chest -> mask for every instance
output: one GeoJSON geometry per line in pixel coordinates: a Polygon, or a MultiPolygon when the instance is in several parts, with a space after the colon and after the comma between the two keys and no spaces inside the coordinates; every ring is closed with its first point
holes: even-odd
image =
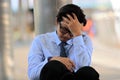
{"type": "MultiPolygon", "coordinates": [[[[46,51],[51,54],[57,56],[61,55],[60,54],[60,49],[61,51],[60,46],[60,45],[55,44],[57,43],[51,43],[53,42],[49,43],[44,43],[44,47],[45,51],[46,51]]],[[[63,48],[65,48],[66,53],[68,53],[72,52],[72,45],[67,45],[63,48]]]]}

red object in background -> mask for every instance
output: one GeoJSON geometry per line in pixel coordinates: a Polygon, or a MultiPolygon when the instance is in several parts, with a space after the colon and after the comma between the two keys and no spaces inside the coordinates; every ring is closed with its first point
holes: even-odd
{"type": "Polygon", "coordinates": [[[91,38],[94,37],[94,33],[92,29],[93,25],[93,23],[91,19],[87,19],[87,24],[81,29],[88,34],[91,38]]]}

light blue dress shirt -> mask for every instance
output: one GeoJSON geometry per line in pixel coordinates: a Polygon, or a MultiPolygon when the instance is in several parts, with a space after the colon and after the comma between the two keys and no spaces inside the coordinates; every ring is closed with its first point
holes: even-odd
{"type": "MultiPolygon", "coordinates": [[[[60,45],[61,41],[60,41],[56,32],[57,31],[49,33],[48,33],[40,35],[39,35],[33,40],[30,50],[28,57],[28,75],[30,80],[38,80],[38,79],[40,75],[41,70],[43,67],[48,61],[48,57],[57,56],[61,55],[60,54],[60,45]]],[[[82,36],[78,36],[67,41],[67,45],[65,46],[66,50],[66,52],[69,58],[75,63],[75,67],[74,71],[77,71],[80,67],[85,66],[87,66],[91,64],[91,57],[93,49],[91,40],[88,35],[84,34],[82,36]]]]}

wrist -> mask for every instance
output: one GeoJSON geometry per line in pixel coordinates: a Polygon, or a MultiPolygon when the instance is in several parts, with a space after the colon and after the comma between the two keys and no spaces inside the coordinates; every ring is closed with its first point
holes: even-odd
{"type": "Polygon", "coordinates": [[[48,57],[48,61],[50,61],[52,57],[48,57]]]}
{"type": "Polygon", "coordinates": [[[80,36],[82,33],[80,32],[78,33],[73,34],[74,37],[80,36]]]}

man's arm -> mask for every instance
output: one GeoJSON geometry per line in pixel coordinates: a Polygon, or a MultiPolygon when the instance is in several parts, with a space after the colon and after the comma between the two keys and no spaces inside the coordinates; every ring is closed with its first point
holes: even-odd
{"type": "Polygon", "coordinates": [[[92,43],[89,37],[86,35],[83,39],[83,36],[78,36],[74,38],[73,39],[73,44],[74,50],[73,48],[74,52],[73,50],[74,54],[74,57],[75,61],[76,69],[78,69],[83,66],[87,66],[91,64],[91,57],[93,49],[92,43]]]}
{"type": "Polygon", "coordinates": [[[28,75],[30,80],[38,80],[40,75],[41,70],[43,67],[48,61],[49,60],[45,59],[43,54],[40,41],[38,37],[36,38],[35,39],[32,44],[30,50],[28,57],[28,75]]]}
{"type": "Polygon", "coordinates": [[[74,18],[68,14],[67,15],[68,18],[63,17],[63,19],[62,24],[66,25],[66,27],[70,30],[73,35],[73,47],[74,61],[76,62],[74,62],[76,66],[76,69],[78,69],[82,66],[85,66],[90,65],[91,61],[91,57],[92,51],[93,50],[92,43],[90,39],[86,34],[84,38],[83,37],[82,32],[82,28],[83,26],[84,28],[83,23],[80,23],[77,18],[77,16],[73,13],[72,13],[74,17],[74,18]]]}

